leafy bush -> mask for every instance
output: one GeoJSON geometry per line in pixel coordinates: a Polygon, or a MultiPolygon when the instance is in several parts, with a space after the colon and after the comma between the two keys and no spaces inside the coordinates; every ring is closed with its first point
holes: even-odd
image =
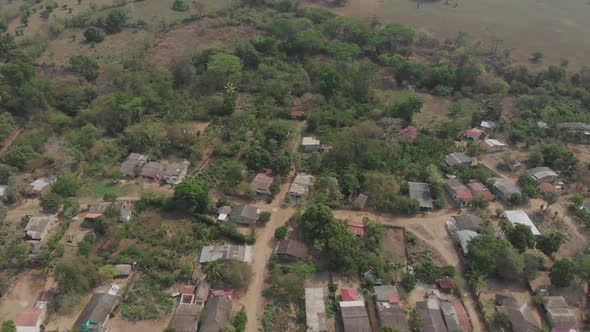
{"type": "Polygon", "coordinates": [[[258,221],[264,224],[265,224],[270,221],[271,217],[271,213],[269,212],[261,212],[259,216],[258,221]]]}
{"type": "Polygon", "coordinates": [[[274,233],[275,238],[279,240],[283,239],[287,236],[288,232],[288,229],[286,225],[284,225],[277,228],[274,233]]]}
{"type": "Polygon", "coordinates": [[[79,55],[70,57],[70,62],[71,70],[75,73],[83,77],[88,81],[94,81],[98,76],[99,67],[98,63],[95,58],[85,55],[79,55]]]}
{"type": "Polygon", "coordinates": [[[41,200],[40,204],[44,211],[48,213],[56,213],[59,211],[63,198],[59,195],[55,193],[51,192],[42,196],[40,200],[41,200]]]}
{"type": "Polygon", "coordinates": [[[188,4],[183,0],[175,0],[172,7],[173,10],[181,12],[185,12],[189,10],[190,9],[188,4]]]}
{"type": "Polygon", "coordinates": [[[84,36],[87,42],[98,43],[102,42],[105,38],[106,34],[104,30],[100,28],[92,26],[92,27],[87,28],[83,33],[84,36]]]}

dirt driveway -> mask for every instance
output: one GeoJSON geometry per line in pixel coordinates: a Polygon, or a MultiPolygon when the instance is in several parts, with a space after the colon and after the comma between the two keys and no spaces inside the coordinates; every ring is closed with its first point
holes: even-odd
{"type": "Polygon", "coordinates": [[[33,306],[40,292],[46,289],[47,277],[43,271],[39,270],[27,270],[19,275],[17,280],[14,286],[9,293],[0,300],[0,320],[15,320],[25,309],[33,306]]]}

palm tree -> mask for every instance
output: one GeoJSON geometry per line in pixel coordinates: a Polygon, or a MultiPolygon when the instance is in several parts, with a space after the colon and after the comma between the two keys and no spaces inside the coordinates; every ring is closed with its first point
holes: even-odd
{"type": "Polygon", "coordinates": [[[209,281],[217,281],[221,279],[222,277],[222,272],[221,265],[220,263],[215,261],[216,262],[210,262],[205,266],[204,271],[209,281]]]}
{"type": "Polygon", "coordinates": [[[500,235],[503,235],[510,232],[512,228],[512,225],[507,218],[503,217],[499,220],[499,226],[501,231],[500,235]]]}

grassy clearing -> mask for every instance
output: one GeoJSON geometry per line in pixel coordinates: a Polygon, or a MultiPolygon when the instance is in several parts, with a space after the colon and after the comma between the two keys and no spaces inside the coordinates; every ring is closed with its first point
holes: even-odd
{"type": "Polygon", "coordinates": [[[81,194],[83,196],[94,198],[102,198],[105,193],[110,192],[115,193],[119,197],[127,196],[133,192],[135,188],[132,184],[119,185],[108,181],[103,181],[97,180],[90,183],[82,189],[81,194]]]}

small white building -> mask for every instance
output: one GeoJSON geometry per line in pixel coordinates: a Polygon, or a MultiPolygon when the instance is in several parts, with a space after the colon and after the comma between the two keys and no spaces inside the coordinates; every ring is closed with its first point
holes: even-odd
{"type": "Polygon", "coordinates": [[[302,141],[301,147],[304,152],[311,152],[318,151],[320,146],[320,141],[312,137],[304,137],[302,141]]]}
{"type": "Polygon", "coordinates": [[[527,214],[522,210],[508,210],[510,211],[505,211],[505,215],[508,221],[513,225],[520,224],[528,226],[531,230],[534,236],[539,236],[542,234],[535,225],[527,214]]]}

